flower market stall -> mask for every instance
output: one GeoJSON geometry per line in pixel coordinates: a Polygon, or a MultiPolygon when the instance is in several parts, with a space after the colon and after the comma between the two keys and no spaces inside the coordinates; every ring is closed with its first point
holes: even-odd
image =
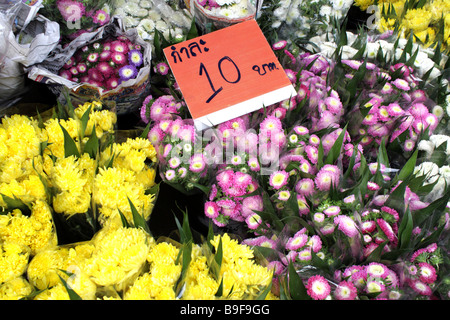
{"type": "MultiPolygon", "coordinates": [[[[445,0],[280,0],[129,0],[52,0],[0,2],[0,300],[365,300],[450,300],[450,59],[450,2],[445,0]]],[[[195,314],[196,310],[180,309],[180,314],[195,314]]]]}

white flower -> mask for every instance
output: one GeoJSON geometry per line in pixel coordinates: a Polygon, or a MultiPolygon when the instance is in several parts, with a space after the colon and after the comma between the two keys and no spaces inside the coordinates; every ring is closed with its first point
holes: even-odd
{"type": "Polygon", "coordinates": [[[367,43],[366,46],[365,53],[364,53],[366,57],[373,59],[376,58],[378,52],[380,48],[380,44],[375,42],[376,43],[367,43]]]}
{"type": "Polygon", "coordinates": [[[136,10],[135,16],[138,17],[143,18],[147,16],[148,16],[148,10],[143,8],[140,8],[137,12],[136,10]]]}
{"type": "Polygon", "coordinates": [[[342,47],[342,59],[353,59],[353,58],[356,54],[358,51],[358,50],[350,46],[346,45],[342,47]]]}
{"type": "Polygon", "coordinates": [[[142,0],[139,2],[139,6],[142,8],[144,8],[148,9],[152,7],[152,5],[151,1],[143,0],[142,0]]]}
{"type": "Polygon", "coordinates": [[[421,151],[425,151],[427,157],[430,157],[432,153],[434,150],[434,143],[428,140],[421,140],[418,144],[417,148],[421,151]]]}
{"type": "Polygon", "coordinates": [[[440,121],[443,118],[444,114],[444,109],[439,105],[435,105],[432,110],[432,112],[440,121]]]}
{"type": "Polygon", "coordinates": [[[240,0],[218,0],[216,1],[219,6],[231,5],[237,3],[239,3],[240,0]]]}
{"type": "Polygon", "coordinates": [[[438,179],[439,173],[439,166],[433,162],[429,161],[426,161],[415,167],[414,172],[417,176],[426,176],[427,178],[426,183],[429,184],[434,182],[438,179]]]}
{"type": "Polygon", "coordinates": [[[144,19],[140,21],[139,26],[145,30],[147,32],[153,32],[155,27],[155,22],[153,20],[149,19],[144,19]]]}
{"type": "Polygon", "coordinates": [[[140,8],[138,4],[134,2],[129,2],[122,7],[125,12],[130,15],[133,15],[134,17],[135,12],[137,12],[140,8]]]}
{"type": "Polygon", "coordinates": [[[290,24],[296,20],[298,20],[300,16],[300,12],[299,12],[298,8],[293,8],[287,12],[286,21],[289,25],[290,24]]]}
{"type": "Polygon", "coordinates": [[[123,20],[126,26],[129,27],[135,27],[139,24],[139,20],[135,18],[130,16],[127,16],[123,18],[123,20]]]}
{"type": "Polygon", "coordinates": [[[450,137],[446,135],[438,134],[436,135],[431,135],[429,139],[436,146],[434,147],[439,147],[442,143],[447,142],[447,144],[446,155],[449,156],[450,154],[450,137]]]}
{"type": "Polygon", "coordinates": [[[321,16],[327,16],[331,15],[332,9],[330,6],[325,6],[327,5],[320,7],[320,12],[319,12],[321,16]]]}

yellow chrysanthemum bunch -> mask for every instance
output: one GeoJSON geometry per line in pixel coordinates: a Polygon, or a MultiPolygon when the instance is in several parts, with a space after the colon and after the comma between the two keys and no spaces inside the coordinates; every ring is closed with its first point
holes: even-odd
{"type": "Polygon", "coordinates": [[[38,251],[57,246],[57,236],[52,217],[51,209],[45,201],[39,200],[32,204],[31,211],[31,216],[24,215],[22,211],[18,209],[16,209],[9,213],[4,215],[0,215],[0,241],[14,242],[29,247],[31,251],[31,255],[35,255],[38,251]]]}
{"type": "Polygon", "coordinates": [[[181,273],[181,264],[176,264],[176,260],[179,253],[179,248],[167,242],[161,242],[154,246],[148,254],[147,260],[150,265],[150,270],[137,278],[124,295],[124,300],[168,300],[175,299],[175,292],[173,288],[181,273]]]}
{"type": "MultiPolygon", "coordinates": [[[[234,299],[253,299],[260,295],[265,288],[270,285],[272,278],[272,271],[255,262],[252,250],[248,246],[239,244],[236,240],[232,240],[228,234],[215,236],[211,242],[217,251],[220,239],[222,240],[223,259],[221,264],[219,278],[215,279],[211,271],[207,255],[201,246],[197,245],[192,246],[191,260],[186,274],[184,286],[181,295],[181,299],[194,300],[209,300],[221,298],[234,299]],[[216,296],[221,281],[223,281],[223,293],[221,297],[216,296]]],[[[182,265],[178,247],[168,242],[160,242],[150,252],[147,259],[149,263],[149,271],[140,276],[124,294],[124,299],[129,300],[162,299],[177,299],[174,287],[181,274],[182,265]]],[[[266,299],[275,299],[273,295],[269,293],[266,299]]]]}
{"type": "Polygon", "coordinates": [[[249,246],[239,244],[237,240],[231,239],[227,233],[222,236],[216,235],[211,242],[217,251],[219,245],[219,241],[222,240],[223,255],[223,259],[220,271],[221,276],[223,279],[223,286],[224,294],[229,294],[231,291],[230,299],[250,299],[255,298],[272,282],[272,271],[256,263],[255,262],[253,252],[249,246]]]}
{"type": "Polygon", "coordinates": [[[91,242],[95,248],[91,258],[87,259],[84,270],[97,285],[102,286],[114,286],[117,291],[121,291],[132,281],[139,275],[146,262],[147,256],[150,249],[154,244],[154,240],[141,228],[130,228],[120,227],[116,229],[101,229],[91,242]]]}
{"type": "Polygon", "coordinates": [[[28,247],[24,245],[12,242],[0,242],[0,285],[6,282],[21,276],[25,271],[27,267],[30,255],[30,251],[28,247]]]}
{"type": "Polygon", "coordinates": [[[0,127],[0,181],[3,183],[8,183],[15,180],[20,181],[25,178],[27,178],[32,174],[36,174],[33,165],[33,161],[37,161],[36,158],[40,156],[40,146],[42,133],[37,121],[22,115],[14,115],[12,116],[3,118],[0,127]]]}
{"type": "Polygon", "coordinates": [[[89,115],[89,119],[85,131],[84,136],[91,136],[94,126],[96,131],[96,135],[100,140],[105,133],[112,133],[115,125],[117,122],[117,114],[108,110],[102,110],[102,105],[99,101],[95,101],[90,103],[86,103],[76,108],[74,112],[78,119],[81,119],[82,117],[89,108],[91,108],[89,115]]]}
{"type": "Polygon", "coordinates": [[[64,279],[69,287],[75,291],[83,300],[91,300],[96,299],[98,295],[103,296],[102,292],[109,288],[114,288],[114,292],[121,292],[143,271],[149,251],[154,246],[154,240],[142,228],[127,228],[121,227],[114,230],[108,229],[101,229],[92,240],[68,246],[62,246],[41,252],[34,257],[29,264],[27,274],[29,282],[40,291],[50,287],[50,291],[35,298],[40,299],[68,299],[68,296],[60,295],[60,288],[62,284],[60,277],[64,279]]]}
{"type": "Polygon", "coordinates": [[[56,191],[53,200],[53,207],[55,212],[64,214],[69,217],[75,214],[82,214],[87,212],[91,205],[91,196],[93,188],[93,184],[96,168],[96,161],[85,153],[79,158],[72,156],[65,158],[57,158],[49,173],[50,182],[56,191]]]}
{"type": "Polygon", "coordinates": [[[143,217],[148,220],[153,208],[155,199],[155,194],[147,194],[147,190],[155,185],[156,169],[150,164],[156,160],[156,152],[152,144],[147,139],[135,138],[120,144],[114,144],[103,152],[100,161],[101,163],[106,162],[113,157],[112,167],[106,168],[100,167],[94,181],[94,199],[99,208],[100,220],[103,225],[108,221],[116,226],[122,224],[119,211],[126,217],[128,221],[132,222],[132,212],[129,203],[129,199],[143,217]]]}
{"type": "Polygon", "coordinates": [[[33,288],[29,282],[22,276],[20,276],[15,278],[11,279],[0,285],[0,300],[18,300],[24,298],[28,296],[33,292],[33,288]]]}
{"type": "MultiPolygon", "coordinates": [[[[383,0],[378,2],[377,25],[379,31],[383,33],[389,30],[393,30],[399,26],[399,35],[407,39],[412,33],[414,36],[414,40],[418,39],[425,47],[434,46],[435,41],[439,39],[442,43],[443,49],[447,49],[450,44],[450,2],[446,0],[429,0],[421,7],[405,8],[406,0],[383,0]],[[440,26],[442,19],[444,23],[444,34],[438,35],[441,31],[440,26]]],[[[375,0],[355,0],[354,4],[364,11],[374,4],[375,0]]]]}

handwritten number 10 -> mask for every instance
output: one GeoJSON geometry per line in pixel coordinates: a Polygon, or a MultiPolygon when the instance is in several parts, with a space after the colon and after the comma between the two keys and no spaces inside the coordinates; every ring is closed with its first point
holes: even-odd
{"type": "MultiPolygon", "coordinates": [[[[218,68],[220,73],[222,77],[226,82],[234,84],[239,82],[241,78],[241,74],[239,69],[233,60],[227,56],[226,56],[219,60],[218,64],[218,68]],[[235,68],[237,72],[237,75],[235,80],[231,80],[223,74],[222,65],[223,61],[228,61],[232,63],[235,68]]],[[[206,103],[209,103],[217,94],[223,90],[222,86],[216,90],[214,86],[207,70],[203,63],[200,63],[200,67],[199,74],[201,77],[204,73],[206,76],[213,93],[206,101],[206,103]]]]}

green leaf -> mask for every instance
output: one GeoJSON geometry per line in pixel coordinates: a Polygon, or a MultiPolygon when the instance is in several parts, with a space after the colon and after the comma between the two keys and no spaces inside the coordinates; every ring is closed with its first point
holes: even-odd
{"type": "Polygon", "coordinates": [[[187,212],[183,212],[183,222],[182,226],[176,216],[174,216],[175,221],[179,232],[180,234],[180,241],[182,244],[192,242],[193,238],[189,223],[188,215],[187,212]]]}
{"type": "Polygon", "coordinates": [[[383,253],[384,247],[386,246],[387,242],[384,242],[379,245],[378,245],[376,249],[373,250],[367,258],[366,260],[369,262],[380,262],[381,258],[381,256],[383,253]]]}
{"type": "Polygon", "coordinates": [[[85,111],[80,120],[81,122],[81,132],[83,137],[84,137],[86,128],[89,121],[90,115],[91,109],[92,111],[92,106],[88,106],[90,107],[85,111]]]}
{"type": "Polygon", "coordinates": [[[131,226],[128,222],[125,216],[120,209],[118,209],[122,224],[122,226],[126,228],[130,228],[131,226]]]}
{"type": "Polygon", "coordinates": [[[216,293],[215,292],[215,297],[222,297],[223,295],[223,279],[222,277],[220,284],[216,293]]]}
{"type": "Polygon", "coordinates": [[[64,145],[65,157],[66,157],[74,156],[78,158],[81,156],[80,155],[79,151],[75,142],[64,127],[59,123],[59,124],[64,136],[64,145]]]}
{"type": "Polygon", "coordinates": [[[265,288],[263,292],[255,299],[257,300],[265,300],[265,299],[271,290],[272,286],[272,281],[270,281],[269,285],[265,288]]]}
{"type": "Polygon", "coordinates": [[[340,156],[342,147],[346,132],[347,132],[347,125],[346,124],[344,128],[336,140],[333,146],[330,150],[325,161],[325,164],[334,164],[335,162],[338,158],[340,156]]]}
{"type": "Polygon", "coordinates": [[[413,228],[413,219],[410,211],[408,207],[403,215],[401,223],[399,227],[398,235],[399,241],[398,246],[401,250],[407,248],[410,242],[413,228]]]}
{"type": "Polygon", "coordinates": [[[12,198],[4,194],[1,194],[2,198],[6,205],[8,209],[12,210],[13,209],[19,209],[22,213],[23,214],[28,216],[31,215],[31,209],[19,198],[17,198],[14,194],[12,198]]]}
{"type": "Polygon", "coordinates": [[[145,139],[147,139],[148,134],[150,130],[151,126],[151,124],[153,123],[149,122],[140,136],[140,138],[145,139]]]}
{"type": "Polygon", "coordinates": [[[417,159],[418,154],[418,150],[416,149],[412,156],[411,156],[402,168],[394,181],[396,182],[405,180],[413,174],[417,159]]]}
{"type": "Polygon", "coordinates": [[[310,300],[312,299],[308,296],[307,291],[300,276],[298,275],[292,262],[292,260],[289,264],[288,268],[288,272],[289,280],[288,279],[289,287],[289,292],[292,299],[297,300],[310,300]]]}
{"type": "Polygon", "coordinates": [[[84,152],[89,154],[90,157],[94,159],[96,158],[99,151],[99,141],[96,135],[96,132],[95,127],[94,125],[92,132],[92,133],[89,139],[84,146],[84,152]]]}
{"type": "Polygon", "coordinates": [[[130,199],[128,197],[128,202],[129,202],[133,218],[133,222],[135,227],[137,228],[141,228],[145,231],[150,235],[151,235],[151,232],[147,223],[143,216],[139,213],[134,205],[130,199]]]}
{"type": "Polygon", "coordinates": [[[186,36],[186,40],[189,40],[195,38],[199,36],[198,31],[196,25],[195,19],[192,19],[192,22],[189,30],[186,36]]]}
{"type": "MultiPolygon", "coordinates": [[[[72,289],[70,287],[64,279],[58,274],[58,276],[63,284],[65,288],[66,289],[69,296],[70,300],[82,300],[82,298],[72,289]]],[[[70,275],[73,275],[69,273],[68,273],[63,270],[60,270],[70,275]]]]}

